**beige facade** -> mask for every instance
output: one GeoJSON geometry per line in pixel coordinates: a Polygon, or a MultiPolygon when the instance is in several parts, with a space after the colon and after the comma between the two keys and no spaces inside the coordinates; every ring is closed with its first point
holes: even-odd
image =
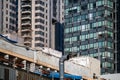
{"type": "Polygon", "coordinates": [[[16,0],[1,0],[0,3],[0,34],[4,35],[4,36],[9,38],[10,39],[15,41],[21,44],[23,44],[23,40],[17,33],[17,4],[16,0]]]}
{"type": "Polygon", "coordinates": [[[18,17],[18,32],[24,39],[24,45],[28,46],[29,47],[36,48],[45,47],[49,47],[54,49],[55,47],[55,39],[54,37],[55,33],[54,29],[55,25],[55,22],[59,21],[60,22],[64,21],[62,20],[64,15],[61,14],[63,10],[61,9],[63,9],[62,5],[58,5],[61,4],[63,4],[62,0],[19,0],[19,3],[17,4],[21,4],[17,7],[19,8],[18,12],[19,10],[18,17]]]}
{"type": "Polygon", "coordinates": [[[17,11],[16,7],[17,9],[16,0],[13,1],[9,0],[1,0],[0,3],[0,33],[3,34],[9,34],[13,32],[16,32],[17,27],[16,26],[17,20],[16,22],[17,17],[16,19],[17,15],[17,11]]]}

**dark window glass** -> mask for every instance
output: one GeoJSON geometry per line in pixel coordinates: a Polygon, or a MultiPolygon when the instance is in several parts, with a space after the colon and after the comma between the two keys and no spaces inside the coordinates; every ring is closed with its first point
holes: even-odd
{"type": "Polygon", "coordinates": [[[35,4],[40,4],[44,6],[46,4],[43,2],[44,1],[39,0],[35,1],[35,4]]]}
{"type": "Polygon", "coordinates": [[[44,14],[40,13],[35,13],[35,16],[39,16],[44,18],[44,14]]]}
{"type": "Polygon", "coordinates": [[[44,24],[44,20],[40,19],[35,19],[36,24],[38,22],[39,22],[44,24]]]}
{"type": "Polygon", "coordinates": [[[43,30],[44,30],[44,26],[40,25],[35,25],[36,30],[38,28],[39,28],[43,30]]]}
{"type": "Polygon", "coordinates": [[[44,45],[40,43],[35,43],[35,47],[44,47],[44,45]]]}
{"type": "Polygon", "coordinates": [[[35,37],[35,41],[40,41],[44,42],[44,38],[39,37],[35,37]]]}
{"type": "Polygon", "coordinates": [[[43,36],[44,36],[44,32],[40,31],[35,31],[35,34],[39,34],[43,36]]]}
{"type": "Polygon", "coordinates": [[[36,9],[34,10],[40,10],[44,12],[44,8],[40,6],[38,6],[34,8],[36,9]]]}

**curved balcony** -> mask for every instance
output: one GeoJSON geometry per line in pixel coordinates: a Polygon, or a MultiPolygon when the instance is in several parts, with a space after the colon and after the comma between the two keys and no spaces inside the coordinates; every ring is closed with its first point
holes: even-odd
{"type": "Polygon", "coordinates": [[[29,3],[24,3],[23,2],[22,7],[31,7],[31,4],[29,3]]]}
{"type": "Polygon", "coordinates": [[[24,44],[31,44],[31,41],[27,40],[28,41],[24,41],[24,44]]]}
{"type": "Polygon", "coordinates": [[[31,35],[29,34],[25,34],[21,37],[26,38],[31,38],[31,35]]]}
{"type": "Polygon", "coordinates": [[[24,25],[31,25],[31,21],[25,21],[20,24],[24,25]]]}
{"type": "Polygon", "coordinates": [[[31,13],[31,9],[22,9],[22,13],[31,13]]]}
{"type": "Polygon", "coordinates": [[[23,29],[20,31],[25,32],[30,32],[32,30],[30,29],[23,29]]]}
{"type": "Polygon", "coordinates": [[[22,19],[27,19],[31,20],[31,16],[29,16],[25,15],[20,18],[22,19]]]}
{"type": "Polygon", "coordinates": [[[31,11],[22,11],[22,13],[25,13],[23,14],[27,13],[31,13],[31,11]]]}
{"type": "Polygon", "coordinates": [[[27,41],[29,42],[24,42],[24,46],[25,45],[29,47],[31,47],[31,42],[27,41]]]}

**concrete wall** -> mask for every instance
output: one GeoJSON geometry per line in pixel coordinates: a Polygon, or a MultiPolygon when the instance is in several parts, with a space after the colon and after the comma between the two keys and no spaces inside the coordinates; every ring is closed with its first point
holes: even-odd
{"type": "MultiPolygon", "coordinates": [[[[47,50],[46,52],[42,49],[36,52],[37,51],[27,50],[23,47],[16,46],[1,39],[0,40],[0,45],[3,45],[1,46],[0,47],[1,52],[2,50],[6,50],[4,52],[8,51],[9,52],[12,54],[14,53],[14,56],[20,57],[20,58],[29,60],[40,65],[41,65],[54,69],[59,70],[59,61],[60,55],[56,55],[59,54],[60,54],[60,52],[54,51],[52,51],[52,54],[50,49],[47,53],[47,50]]],[[[97,77],[98,76],[100,75],[100,62],[97,60],[93,58],[89,57],[77,57],[72,59],[71,59],[65,62],[65,72],[70,74],[84,76],[91,78],[93,78],[93,73],[95,73],[97,77]],[[86,65],[82,64],[78,64],[78,63],[79,62],[75,61],[75,59],[79,59],[77,60],[79,61],[82,63],[86,63],[86,65]]]]}
{"type": "Polygon", "coordinates": [[[100,78],[102,78],[106,80],[120,80],[120,74],[119,73],[117,74],[113,74],[101,75],[100,78]]]}
{"type": "Polygon", "coordinates": [[[0,49],[4,49],[4,50],[16,53],[22,56],[26,56],[26,57],[34,59],[32,58],[34,58],[34,53],[33,55],[34,52],[30,50],[27,50],[25,47],[21,46],[16,46],[11,43],[5,41],[1,39],[0,40],[0,49]]]}
{"type": "MultiPolygon", "coordinates": [[[[87,60],[85,61],[80,61],[84,63],[85,62],[89,64],[84,65],[76,63],[77,62],[73,62],[70,60],[66,61],[65,64],[65,72],[67,72],[67,73],[76,75],[85,76],[92,78],[94,73],[97,75],[95,76],[100,76],[100,62],[97,60],[93,58],[87,57],[74,57],[77,58],[80,60],[82,60],[79,58],[83,58],[87,60]]],[[[38,52],[37,56],[37,60],[45,63],[53,66],[58,69],[59,67],[59,58],[49,54],[47,54],[43,52],[38,52]]]]}

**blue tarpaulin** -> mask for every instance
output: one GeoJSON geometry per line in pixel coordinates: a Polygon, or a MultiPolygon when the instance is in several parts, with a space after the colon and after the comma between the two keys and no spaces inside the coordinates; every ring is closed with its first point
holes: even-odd
{"type": "MultiPolygon", "coordinates": [[[[50,72],[50,74],[46,74],[48,75],[44,74],[40,73],[42,72],[36,71],[33,73],[39,74],[43,76],[45,76],[51,78],[58,78],[59,79],[60,78],[59,75],[60,77],[59,72],[50,72]]],[[[75,80],[75,79],[80,80],[82,79],[82,76],[74,75],[70,74],[66,74],[65,72],[64,77],[65,78],[69,78],[75,80]]]]}
{"type": "MultiPolygon", "coordinates": [[[[64,74],[64,78],[76,79],[80,79],[78,80],[82,79],[82,76],[80,76],[69,74],[64,74]]],[[[49,76],[47,77],[55,78],[59,78],[59,73],[57,72],[51,72],[49,76]]]]}

